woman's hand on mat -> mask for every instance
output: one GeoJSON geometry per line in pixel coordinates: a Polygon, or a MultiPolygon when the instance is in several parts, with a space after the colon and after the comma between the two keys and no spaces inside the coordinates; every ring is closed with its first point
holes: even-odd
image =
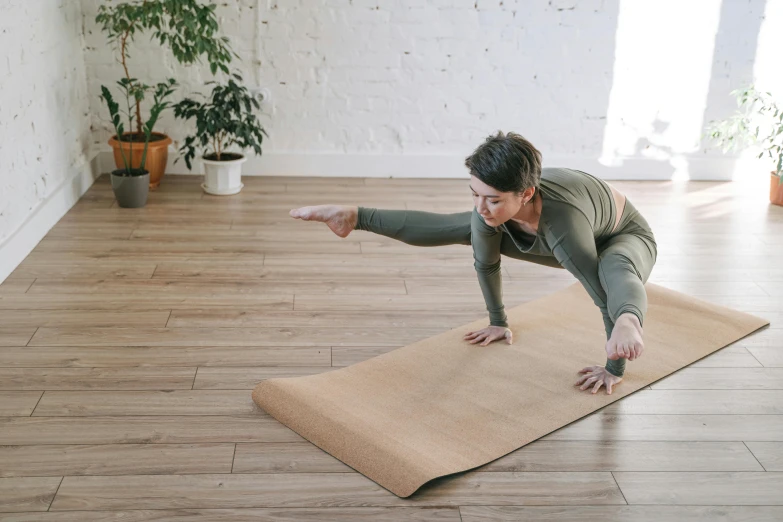
{"type": "Polygon", "coordinates": [[[602,366],[589,366],[580,370],[579,374],[584,374],[575,384],[575,386],[580,386],[580,390],[585,390],[592,385],[592,394],[598,392],[601,386],[605,386],[608,394],[612,394],[612,388],[617,384],[622,381],[622,377],[616,376],[610,373],[602,366]]]}
{"type": "Polygon", "coordinates": [[[465,334],[464,339],[469,341],[472,345],[480,341],[482,346],[485,346],[492,342],[497,340],[506,339],[508,344],[512,344],[513,340],[513,335],[510,329],[499,326],[490,326],[480,330],[465,334]]]}

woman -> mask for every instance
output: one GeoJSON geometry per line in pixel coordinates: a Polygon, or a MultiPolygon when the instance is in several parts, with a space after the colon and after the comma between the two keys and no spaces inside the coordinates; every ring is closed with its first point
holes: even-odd
{"type": "Polygon", "coordinates": [[[473,245],[474,264],[490,318],[490,326],[465,335],[465,340],[484,346],[502,338],[511,345],[513,335],[508,325],[502,299],[500,261],[501,255],[567,270],[579,280],[602,313],[607,339],[607,361],[605,366],[589,366],[579,372],[582,376],[575,384],[584,390],[592,386],[592,394],[605,385],[608,395],[622,379],[626,359],[635,360],[643,353],[642,327],[647,307],[647,297],[644,287],[657,257],[657,244],[648,223],[623,195],[607,183],[586,173],[571,169],[541,168],[541,153],[518,133],[499,133],[486,139],[465,162],[471,175],[470,184],[475,207],[473,211],[449,214],[328,205],[300,208],[289,212],[293,218],[325,222],[339,237],[345,237],[354,229],[369,230],[419,247],[458,244],[473,245]]]}

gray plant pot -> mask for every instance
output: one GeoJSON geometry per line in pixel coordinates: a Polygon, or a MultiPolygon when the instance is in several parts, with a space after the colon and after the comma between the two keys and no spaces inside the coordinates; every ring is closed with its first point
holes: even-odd
{"type": "Polygon", "coordinates": [[[129,172],[124,169],[119,169],[111,172],[111,184],[116,198],[120,207],[129,208],[139,208],[145,206],[149,191],[149,172],[145,170],[134,169],[130,172],[134,175],[127,175],[129,172]],[[138,173],[143,172],[143,174],[138,173]]]}

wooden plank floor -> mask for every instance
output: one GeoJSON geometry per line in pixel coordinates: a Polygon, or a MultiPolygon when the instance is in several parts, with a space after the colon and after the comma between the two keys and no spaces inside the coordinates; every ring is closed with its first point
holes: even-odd
{"type": "MultiPolygon", "coordinates": [[[[495,520],[580,521],[783,520],[783,208],[768,206],[763,188],[756,191],[732,183],[615,182],[653,226],[661,251],[651,282],[770,319],[771,327],[474,472],[438,479],[408,499],[400,499],[307,442],[258,409],[250,400],[250,389],[270,377],[312,375],[359,362],[486,315],[468,246],[417,248],[359,230],[340,240],[323,225],[289,219],[289,208],[326,202],[453,213],[472,209],[466,180],[246,178],[243,193],[229,198],[203,195],[199,177],[168,176],[143,209],[118,209],[106,177],[100,178],[0,287],[0,521],[344,520],[365,521],[429,520],[471,522],[495,520]]],[[[504,259],[505,304],[510,307],[566,287],[576,281],[565,271],[504,259]]]]}

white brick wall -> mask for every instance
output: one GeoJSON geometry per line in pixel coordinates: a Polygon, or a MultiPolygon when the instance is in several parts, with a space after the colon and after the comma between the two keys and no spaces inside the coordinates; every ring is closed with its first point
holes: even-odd
{"type": "MultiPolygon", "coordinates": [[[[0,18],[0,248],[13,240],[34,246],[46,230],[28,231],[26,237],[14,237],[56,193],[69,192],[70,202],[65,208],[53,206],[48,210],[60,214],[49,218],[52,225],[81,194],[82,175],[89,173],[91,130],[82,38],[82,17],[79,2],[44,0],[3,0],[0,18]]],[[[4,269],[10,258],[9,250],[0,250],[0,281],[5,277],[4,269]]]]}
{"type": "MultiPolygon", "coordinates": [[[[328,173],[304,169],[301,156],[342,155],[341,172],[361,176],[351,158],[365,154],[451,157],[443,168],[456,169],[451,175],[464,175],[460,160],[496,129],[520,131],[544,152],[545,161],[577,163],[584,168],[602,169],[597,160],[606,150],[607,114],[614,114],[615,132],[647,132],[633,140],[641,145],[628,159],[645,160],[644,146],[657,141],[653,131],[640,131],[622,119],[628,104],[647,104],[652,113],[667,113],[680,103],[695,108],[688,132],[679,132],[676,144],[664,137],[666,152],[688,158],[694,166],[705,158],[723,158],[715,151],[699,151],[698,129],[703,116],[726,116],[733,106],[727,91],[751,79],[747,56],[752,53],[765,2],[758,0],[709,0],[694,0],[689,11],[673,0],[657,1],[653,7],[685,20],[672,29],[664,16],[651,31],[663,41],[682,40],[684,46],[704,47],[693,64],[694,79],[667,76],[667,62],[677,61],[677,55],[665,56],[655,69],[637,69],[649,72],[663,87],[691,80],[697,88],[683,91],[686,100],[661,100],[646,96],[633,100],[635,86],[625,93],[612,93],[613,78],[622,72],[615,69],[617,25],[637,23],[645,17],[637,11],[653,4],[639,0],[232,0],[218,4],[221,26],[244,61],[240,65],[250,85],[268,87],[273,95],[262,119],[270,136],[263,148],[269,159],[247,163],[246,173],[328,173]],[[703,26],[721,18],[721,28],[703,26]],[[625,107],[609,99],[626,97],[625,107]],[[707,107],[704,94],[711,85],[707,107]],[[711,54],[718,31],[715,57],[711,54]]],[[[121,73],[93,20],[98,0],[82,0],[85,17],[88,79],[98,146],[104,147],[109,134],[106,110],[98,104],[98,85],[113,82],[121,73]]],[[[183,95],[198,89],[211,77],[204,67],[183,68],[140,37],[130,71],[154,82],[173,74],[184,82],[183,95]]],[[[177,146],[188,130],[168,112],[158,127],[172,136],[177,146]]],[[[656,172],[653,164],[646,172],[600,173],[609,177],[669,177],[671,168],[656,172]]],[[[379,172],[384,175],[432,174],[413,164],[407,172],[379,172]]],[[[632,43],[654,49],[661,43],[651,39],[632,43]]],[[[172,170],[185,171],[182,163],[172,170]]]]}

